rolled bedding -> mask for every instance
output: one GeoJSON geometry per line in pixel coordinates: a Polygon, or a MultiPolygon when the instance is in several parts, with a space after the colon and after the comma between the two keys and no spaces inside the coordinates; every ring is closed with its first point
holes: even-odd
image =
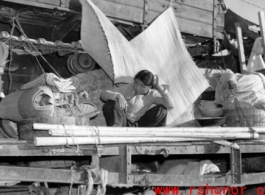
{"type": "Polygon", "coordinates": [[[43,86],[39,86],[34,88],[26,90],[20,90],[12,93],[6,96],[0,103],[0,118],[5,119],[11,120],[17,122],[23,119],[30,118],[53,117],[54,113],[54,99],[53,94],[50,88],[51,87],[43,86]]]}

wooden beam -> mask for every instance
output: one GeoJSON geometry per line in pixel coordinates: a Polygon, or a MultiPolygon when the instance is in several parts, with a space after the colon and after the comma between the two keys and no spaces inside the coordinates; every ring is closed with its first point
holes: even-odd
{"type": "Polygon", "coordinates": [[[60,6],[60,0],[54,0],[49,2],[49,5],[46,1],[46,3],[40,3],[39,0],[3,0],[1,1],[16,3],[25,5],[38,7],[50,9],[54,9],[55,7],[60,6]]]}
{"type": "MultiPolygon", "coordinates": [[[[176,0],[172,1],[172,3],[173,7],[176,4],[180,4],[184,6],[189,6],[194,8],[198,8],[202,10],[212,11],[213,7],[213,1],[211,0],[202,0],[198,1],[190,0],[176,0]]],[[[142,0],[103,0],[103,1],[115,3],[123,5],[131,6],[132,7],[144,9],[144,1],[142,0]]],[[[162,6],[164,7],[168,7],[170,4],[170,0],[157,0],[153,1],[147,2],[152,4],[155,3],[162,8],[162,6]]],[[[78,1],[74,0],[70,0],[70,6],[76,7],[81,7],[81,6],[78,1]]]]}
{"type": "MultiPolygon", "coordinates": [[[[79,146],[79,149],[77,153],[77,148],[52,147],[36,147],[32,144],[25,143],[25,141],[18,141],[18,143],[11,143],[4,140],[0,142],[0,146],[1,148],[0,152],[0,156],[91,156],[95,154],[95,147],[85,146],[86,147],[79,146]]],[[[119,151],[118,146],[109,146],[105,148],[102,150],[101,155],[108,155],[110,156],[119,154],[119,151]]]]}
{"type": "Polygon", "coordinates": [[[96,0],[92,0],[92,1],[106,16],[114,18],[121,19],[127,21],[138,23],[143,23],[143,8],[138,8],[123,4],[118,4],[114,2],[108,1],[96,0]]]}
{"type": "MultiPolygon", "coordinates": [[[[8,181],[21,181],[38,182],[61,183],[69,184],[73,182],[75,184],[85,184],[85,175],[83,171],[68,170],[60,169],[52,169],[34,168],[22,167],[4,166],[0,166],[0,179],[8,181]]],[[[133,181],[132,185],[139,185],[160,186],[181,186],[185,187],[196,186],[201,186],[206,187],[206,185],[211,186],[230,186],[231,183],[226,182],[230,180],[231,176],[227,175],[229,177],[227,180],[226,175],[182,175],[158,174],[148,174],[148,180],[146,174],[137,174],[137,178],[134,173],[129,175],[129,180],[133,181]]],[[[265,183],[265,173],[245,174],[241,176],[242,185],[258,184],[265,183]]],[[[121,183],[119,181],[119,173],[109,172],[108,175],[108,184],[114,186],[121,186],[121,183]]],[[[97,181],[98,176],[93,183],[97,184],[101,181],[97,181]]],[[[95,173],[98,174],[99,172],[95,173]]]]}
{"type": "MultiPolygon", "coordinates": [[[[177,0],[172,2],[172,8],[173,8],[181,30],[181,32],[186,33],[195,34],[199,36],[213,38],[213,32],[212,34],[213,24],[213,20],[212,16],[213,8],[213,1],[209,0],[202,0],[194,2],[193,0],[177,0]]],[[[104,14],[110,18],[115,19],[121,20],[134,23],[143,24],[144,5],[144,1],[142,0],[92,0],[95,4],[104,14]]],[[[79,1],[75,0],[69,0],[69,6],[66,0],[62,1],[57,0],[49,1],[44,0],[40,2],[37,0],[5,0],[3,1],[18,3],[22,4],[50,9],[58,8],[56,9],[67,11],[73,11],[73,10],[77,13],[81,14],[81,5],[79,1]]],[[[170,0],[157,0],[155,1],[149,1],[148,16],[147,23],[150,23],[170,5],[170,0]]],[[[216,29],[216,38],[223,39],[223,34],[222,34],[224,23],[224,14],[219,12],[216,21],[217,26],[216,29]]],[[[61,36],[65,36],[69,30],[69,29],[65,27],[61,36]]]]}
{"type": "Polygon", "coordinates": [[[262,59],[265,59],[265,19],[264,12],[261,11],[257,14],[259,15],[260,31],[262,39],[262,43],[264,55],[264,58],[262,59]]]}
{"type": "MultiPolygon", "coordinates": [[[[204,188],[204,191],[207,186],[208,186],[209,192],[208,190],[208,194],[212,194],[211,189],[210,187],[216,186],[220,187],[221,186],[230,186],[230,193],[233,186],[231,185],[234,185],[230,182],[231,180],[231,175],[224,175],[226,174],[220,175],[221,174],[215,175],[188,175],[154,174],[148,174],[148,180],[146,180],[146,174],[138,174],[136,178],[135,175],[130,175],[131,179],[133,179],[135,185],[139,184],[143,185],[160,186],[174,186],[185,187],[196,186],[196,187],[200,186],[204,188]],[[143,182],[146,181],[146,183],[143,182]]],[[[241,186],[255,184],[260,184],[265,183],[265,172],[260,173],[248,174],[241,175],[241,184],[237,184],[237,186],[241,186]]],[[[240,187],[238,187],[239,192],[241,191],[240,187]]],[[[213,187],[212,191],[214,191],[213,187]]]]}
{"type": "MultiPolygon", "coordinates": [[[[9,181],[40,182],[57,183],[72,184],[70,183],[77,184],[85,184],[86,182],[86,176],[85,171],[77,170],[56,169],[34,168],[24,167],[4,166],[0,166],[0,180],[9,181]]],[[[118,181],[119,173],[109,173],[108,176],[108,184],[116,184],[120,183],[118,181]]],[[[101,170],[99,169],[92,172],[96,174],[95,175],[94,184],[98,184],[102,182],[99,175],[101,174],[101,170]]]]}
{"type": "Polygon", "coordinates": [[[237,22],[236,24],[235,22],[235,27],[236,35],[238,43],[239,60],[240,64],[240,73],[243,73],[246,68],[246,63],[244,51],[243,39],[242,34],[242,30],[240,25],[241,24],[237,22]]]}
{"type": "Polygon", "coordinates": [[[14,181],[32,181],[39,182],[60,183],[72,183],[82,184],[85,182],[84,179],[83,172],[78,172],[74,170],[53,169],[35,168],[20,167],[6,166],[0,166],[0,178],[1,180],[14,181]]]}

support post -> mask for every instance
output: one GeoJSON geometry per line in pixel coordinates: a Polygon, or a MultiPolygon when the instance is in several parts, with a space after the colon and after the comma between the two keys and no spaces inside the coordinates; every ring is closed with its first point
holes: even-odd
{"type": "Polygon", "coordinates": [[[148,0],[144,0],[144,4],[143,17],[142,31],[144,31],[148,26],[148,19],[147,21],[148,13],[148,0]]]}
{"type": "Polygon", "coordinates": [[[259,17],[260,29],[260,33],[262,38],[263,54],[263,59],[265,59],[265,19],[264,12],[261,11],[258,13],[259,17]]]}
{"type": "Polygon", "coordinates": [[[235,28],[236,34],[238,45],[239,58],[240,66],[240,73],[243,73],[244,70],[246,70],[246,63],[244,51],[243,39],[242,34],[242,30],[240,25],[241,24],[237,22],[236,24],[235,22],[235,28]]]}
{"type": "Polygon", "coordinates": [[[121,161],[120,176],[119,181],[120,179],[120,183],[128,184],[132,184],[133,182],[129,176],[129,175],[131,172],[131,146],[126,145],[122,145],[121,147],[120,145],[120,155],[121,161]]]}
{"type": "Polygon", "coordinates": [[[233,148],[231,148],[230,159],[230,168],[231,172],[232,184],[241,184],[242,167],[241,156],[241,151],[239,150],[237,150],[233,148]]]}
{"type": "Polygon", "coordinates": [[[100,165],[99,160],[99,155],[95,154],[94,154],[91,156],[92,160],[91,164],[97,167],[101,166],[100,165]]]}

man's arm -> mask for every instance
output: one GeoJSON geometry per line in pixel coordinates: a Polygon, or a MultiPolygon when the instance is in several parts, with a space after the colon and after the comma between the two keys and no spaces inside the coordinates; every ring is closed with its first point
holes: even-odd
{"type": "Polygon", "coordinates": [[[100,96],[100,98],[104,101],[106,101],[111,100],[116,101],[116,97],[119,93],[120,94],[119,90],[114,88],[115,89],[103,91],[100,96]]]}
{"type": "Polygon", "coordinates": [[[113,101],[117,101],[119,104],[120,110],[124,110],[127,111],[127,109],[128,105],[126,100],[124,96],[125,90],[126,89],[123,87],[118,88],[116,87],[110,90],[107,90],[101,93],[101,94],[100,98],[104,101],[113,100],[113,101]]]}
{"type": "Polygon", "coordinates": [[[168,109],[173,109],[174,107],[174,103],[172,98],[169,93],[167,89],[163,88],[164,87],[160,85],[158,76],[155,76],[153,87],[158,91],[161,96],[156,96],[154,100],[154,103],[157,104],[162,104],[168,109]]]}

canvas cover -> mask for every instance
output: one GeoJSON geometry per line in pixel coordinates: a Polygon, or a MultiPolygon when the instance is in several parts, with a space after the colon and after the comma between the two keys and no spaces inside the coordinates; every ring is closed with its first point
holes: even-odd
{"type": "Polygon", "coordinates": [[[169,92],[173,98],[176,107],[170,111],[167,123],[172,124],[199,96],[209,85],[207,81],[203,75],[192,60],[188,52],[182,39],[176,19],[172,8],[169,8],[158,17],[146,30],[129,42],[100,10],[89,0],[80,0],[82,6],[81,42],[84,49],[102,68],[111,79],[116,83],[132,83],[134,75],[141,70],[147,69],[158,75],[164,84],[168,84],[169,88],[169,92]]]}

